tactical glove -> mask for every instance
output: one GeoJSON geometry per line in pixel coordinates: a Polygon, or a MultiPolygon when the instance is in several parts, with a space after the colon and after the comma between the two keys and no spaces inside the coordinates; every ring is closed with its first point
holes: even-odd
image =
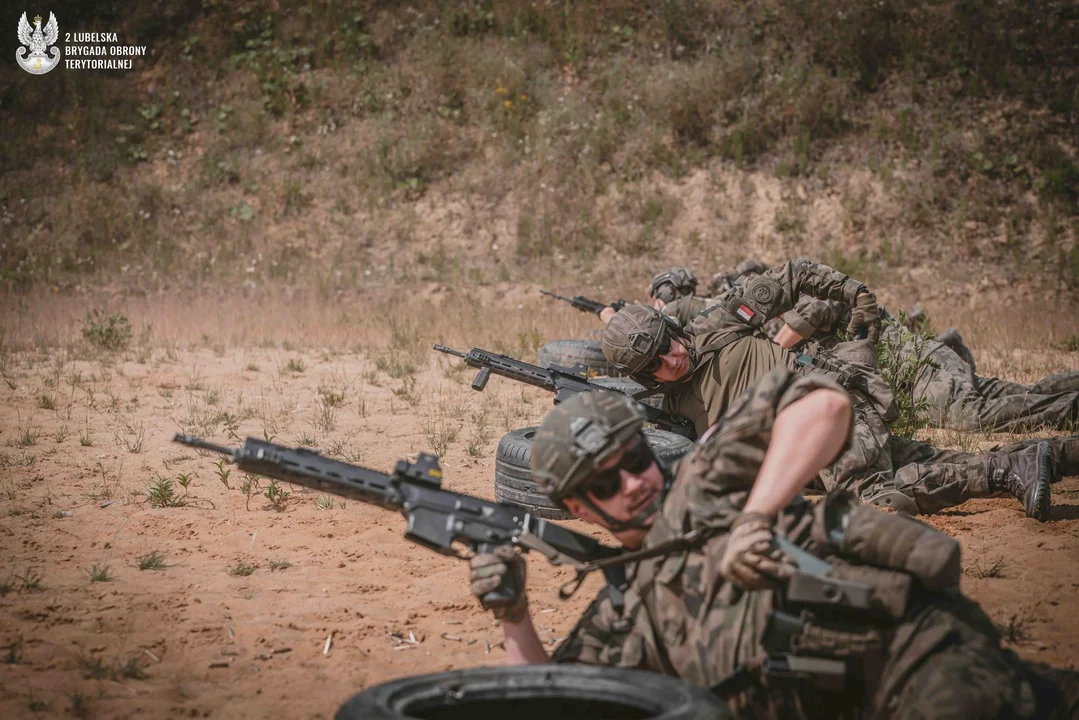
{"type": "Polygon", "coordinates": [[[520,622],[527,614],[527,597],[524,590],[525,586],[526,564],[522,555],[510,545],[498,546],[493,553],[478,554],[470,560],[470,580],[472,593],[478,597],[485,609],[490,609],[496,619],[513,623],[520,622]],[[501,586],[507,573],[513,573],[516,581],[512,585],[518,590],[511,603],[494,608],[488,607],[483,603],[483,597],[501,586]]]}
{"type": "Polygon", "coordinates": [[[795,569],[794,563],[776,546],[773,528],[774,518],[758,513],[743,513],[732,525],[727,541],[726,549],[720,562],[719,573],[728,581],[746,590],[766,589],[778,587],[780,581],[790,577],[795,569]]]}
{"type": "Polygon", "coordinates": [[[853,338],[859,339],[859,334],[863,331],[871,342],[876,343],[879,338],[882,327],[879,308],[874,294],[868,291],[863,291],[857,295],[854,305],[851,311],[851,318],[847,329],[853,338]]]}

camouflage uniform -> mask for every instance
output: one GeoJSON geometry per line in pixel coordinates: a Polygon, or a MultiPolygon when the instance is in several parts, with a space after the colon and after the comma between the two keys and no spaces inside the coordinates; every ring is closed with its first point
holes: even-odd
{"type": "MultiPolygon", "coordinates": [[[[995,378],[981,378],[951,349],[935,341],[928,341],[920,354],[930,359],[937,367],[925,366],[920,369],[912,393],[916,400],[923,399],[928,402],[931,423],[937,426],[965,430],[1015,431],[1042,426],[1059,429],[1072,427],[1079,416],[1079,371],[1050,376],[1029,386],[995,378]]],[[[900,352],[913,356],[908,342],[900,352]]]]}
{"type": "MultiPolygon", "coordinates": [[[[829,267],[806,260],[796,260],[739,283],[691,323],[692,346],[699,359],[697,367],[681,381],[665,388],[664,409],[691,419],[701,437],[745,390],[778,366],[803,374],[822,374],[838,379],[853,397],[855,414],[854,434],[850,450],[819,475],[826,490],[849,489],[868,501],[893,506],[912,514],[932,514],[975,497],[986,497],[1001,488],[990,486],[992,454],[971,455],[942,451],[926,444],[893,436],[886,424],[895,418],[890,389],[876,371],[876,348],[867,340],[839,344],[826,356],[795,355],[756,333],[767,320],[792,309],[802,293],[852,306],[857,295],[866,289],[861,283],[829,267]]],[[[614,331],[609,324],[604,343],[605,354],[615,352],[607,339],[614,331]]],[[[635,380],[656,385],[650,376],[638,375],[635,380]]],[[[1047,519],[1048,506],[1042,506],[1041,519],[1047,519]]],[[[607,358],[617,363],[612,353],[607,358]]]]}
{"type": "MultiPolygon", "coordinates": [[[[1028,386],[996,378],[982,378],[975,375],[973,366],[964,360],[957,350],[936,340],[929,340],[919,348],[913,340],[904,341],[893,327],[882,333],[881,342],[897,348],[900,362],[930,360],[919,371],[912,392],[914,401],[926,401],[929,409],[929,422],[935,426],[960,430],[1017,431],[1036,427],[1071,428],[1079,415],[1079,371],[1056,374],[1028,386]]],[[[783,314],[782,319],[803,337],[816,341],[815,347],[834,347],[838,340],[833,333],[849,309],[840,303],[809,298],[799,300],[794,309],[783,314]]]]}
{"type": "MultiPolygon", "coordinates": [[[[767,634],[772,609],[798,615],[800,606],[789,603],[783,590],[740,591],[718,573],[730,527],[744,505],[767,450],[776,414],[812,390],[837,386],[822,376],[801,377],[779,368],[765,376],[733,405],[714,433],[683,462],[643,544],[644,551],[700,530],[706,540],[627,567],[628,584],[620,591],[603,589],[553,656],[556,662],[580,662],[649,670],[683,679],[694,685],[714,688],[726,679],[722,692],[735,709],[750,717],[935,717],[1047,717],[1048,706],[1038,703],[1040,687],[1029,668],[1000,646],[999,635],[988,617],[954,587],[932,593],[920,587],[887,619],[867,613],[810,607],[800,615],[805,624],[795,639],[778,650],[767,634]],[[763,663],[777,654],[837,658],[845,663],[843,687],[827,690],[771,675],[763,663]]],[[[779,515],[776,529],[804,549],[843,565],[818,541],[813,508],[800,497],[779,515]]],[[[885,579],[877,588],[911,581],[904,572],[872,569],[885,579]]],[[[958,585],[958,546],[954,548],[953,582],[958,585]]],[[[1061,687],[1050,683],[1048,695],[1061,687]]]]}

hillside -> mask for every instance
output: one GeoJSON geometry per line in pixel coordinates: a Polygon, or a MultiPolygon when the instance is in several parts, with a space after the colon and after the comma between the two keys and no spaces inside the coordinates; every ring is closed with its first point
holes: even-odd
{"type": "Polygon", "coordinates": [[[119,29],[119,37],[151,48],[130,72],[58,70],[37,78],[6,62],[0,78],[0,122],[6,137],[0,152],[0,272],[5,290],[110,288],[145,291],[216,284],[286,284],[337,290],[422,282],[489,282],[527,279],[632,282],[675,260],[710,274],[754,253],[773,263],[794,254],[814,256],[881,283],[934,288],[945,277],[966,294],[1030,279],[1036,296],[1073,295],[1079,283],[1079,17],[1072,3],[684,1],[666,2],[409,3],[181,0],[127,4],[67,1],[53,6],[66,31],[119,29]]]}

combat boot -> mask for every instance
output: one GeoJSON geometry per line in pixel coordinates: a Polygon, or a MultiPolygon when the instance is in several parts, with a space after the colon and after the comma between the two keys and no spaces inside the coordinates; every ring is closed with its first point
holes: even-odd
{"type": "Polygon", "coordinates": [[[1026,516],[1044,522],[1048,520],[1051,507],[1051,484],[1056,478],[1056,469],[1052,444],[1048,441],[1043,441],[1023,450],[990,458],[988,483],[990,492],[1008,492],[1015,496],[1024,506],[1026,516]]]}

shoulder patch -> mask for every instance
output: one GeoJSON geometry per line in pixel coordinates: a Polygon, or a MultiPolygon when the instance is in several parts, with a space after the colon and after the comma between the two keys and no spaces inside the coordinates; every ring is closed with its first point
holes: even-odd
{"type": "Polygon", "coordinates": [[[763,305],[771,303],[775,296],[775,290],[771,287],[770,283],[764,282],[759,282],[754,284],[751,293],[754,300],[763,305]]]}

